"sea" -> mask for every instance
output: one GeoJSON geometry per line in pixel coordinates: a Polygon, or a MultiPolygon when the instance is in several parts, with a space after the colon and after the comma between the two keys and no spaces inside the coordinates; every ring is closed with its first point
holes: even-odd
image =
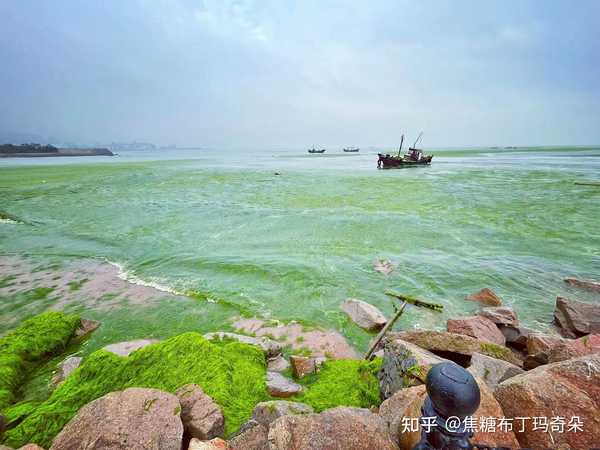
{"type": "MultiPolygon", "coordinates": [[[[395,327],[399,329],[444,329],[447,318],[475,314],[480,306],[464,297],[484,287],[492,288],[518,315],[522,325],[544,331],[550,324],[557,295],[599,303],[599,295],[573,289],[564,283],[565,276],[600,280],[600,186],[575,184],[600,182],[600,147],[543,147],[506,149],[475,148],[426,150],[434,155],[432,166],[390,170],[376,170],[377,153],[386,149],[366,148],[355,154],[332,149],[321,155],[310,155],[303,149],[260,150],[182,149],[122,152],[114,157],[0,159],[0,211],[13,218],[0,221],[0,255],[17,255],[56,263],[89,258],[114,265],[123,279],[180,295],[178,300],[149,305],[126,301],[114,308],[87,311],[83,297],[78,312],[103,321],[104,337],[112,341],[146,337],[164,338],[185,331],[213,331],[227,328],[230,318],[241,315],[288,321],[337,330],[362,351],[374,336],[355,326],[339,308],[344,299],[357,298],[373,304],[391,317],[399,302],[384,293],[388,289],[443,305],[442,313],[410,306],[395,327]],[[373,270],[376,260],[389,260],[395,268],[388,276],[373,270]]],[[[0,317],[27,318],[49,306],[13,304],[11,295],[0,299],[0,317]]]]}

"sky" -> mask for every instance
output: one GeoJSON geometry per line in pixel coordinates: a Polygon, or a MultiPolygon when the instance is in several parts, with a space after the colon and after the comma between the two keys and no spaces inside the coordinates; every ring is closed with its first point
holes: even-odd
{"type": "Polygon", "coordinates": [[[396,146],[403,132],[411,140],[423,130],[423,146],[600,145],[600,1],[558,1],[431,1],[375,0],[371,1],[197,0],[104,0],[100,1],[52,0],[0,0],[0,136],[35,137],[55,142],[98,143],[142,141],[165,145],[257,148],[349,146],[396,146]]]}

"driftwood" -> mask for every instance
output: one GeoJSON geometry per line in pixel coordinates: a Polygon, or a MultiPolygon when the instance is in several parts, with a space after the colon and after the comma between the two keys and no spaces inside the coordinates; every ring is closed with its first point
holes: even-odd
{"type": "Polygon", "coordinates": [[[573,183],[576,185],[589,186],[593,186],[600,187],[600,182],[577,182],[577,181],[573,183]]]}
{"type": "Polygon", "coordinates": [[[389,320],[381,331],[380,331],[375,340],[365,355],[365,360],[369,360],[378,344],[380,343],[384,336],[387,332],[394,324],[399,318],[402,314],[406,306],[407,302],[404,302],[400,308],[393,317],[389,320]]]}
{"type": "Polygon", "coordinates": [[[399,299],[400,300],[411,304],[416,306],[428,308],[435,311],[440,312],[443,310],[443,305],[418,299],[401,294],[391,290],[386,290],[385,294],[399,299]]]}

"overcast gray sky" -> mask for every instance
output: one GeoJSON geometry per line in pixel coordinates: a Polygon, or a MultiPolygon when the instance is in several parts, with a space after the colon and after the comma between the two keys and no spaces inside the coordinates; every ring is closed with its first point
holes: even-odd
{"type": "Polygon", "coordinates": [[[425,146],[600,144],[600,1],[338,1],[114,0],[90,1],[0,0],[0,132],[36,134],[58,140],[90,143],[141,140],[164,144],[234,147],[291,147],[345,145],[396,145],[402,132],[412,136],[425,130],[425,146]]]}

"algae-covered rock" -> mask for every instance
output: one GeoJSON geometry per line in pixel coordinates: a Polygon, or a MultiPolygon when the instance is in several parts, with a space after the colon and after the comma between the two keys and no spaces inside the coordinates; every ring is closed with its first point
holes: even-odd
{"type": "Polygon", "coordinates": [[[181,418],[187,435],[202,440],[209,440],[218,437],[222,437],[224,432],[224,417],[221,409],[209,396],[204,393],[200,387],[194,384],[189,384],[178,389],[175,393],[179,400],[181,405],[181,418]]]}
{"type": "Polygon", "coordinates": [[[80,323],[80,317],[73,315],[68,315],[61,312],[50,311],[39,315],[25,321],[16,329],[0,339],[0,412],[14,401],[14,394],[26,377],[26,373],[38,364],[50,356],[59,353],[64,350],[80,323]]]}
{"type": "Polygon", "coordinates": [[[154,345],[140,349],[125,358],[102,350],[96,351],[86,358],[81,366],[54,391],[49,398],[16,427],[7,432],[7,444],[16,447],[28,442],[34,442],[47,447],[54,437],[82,406],[112,391],[134,387],[154,388],[173,393],[183,385],[195,383],[222,408],[225,418],[226,434],[230,434],[248,420],[255,405],[260,402],[268,399],[265,382],[265,360],[263,352],[257,348],[235,342],[223,343],[209,342],[199,334],[191,332],[183,334],[154,345]]]}
{"type": "Polygon", "coordinates": [[[286,415],[309,414],[314,412],[312,407],[303,403],[297,402],[285,401],[279,400],[281,401],[272,401],[262,402],[256,405],[252,415],[252,419],[264,426],[267,427],[273,422],[280,417],[286,415]]]}
{"type": "Polygon", "coordinates": [[[204,337],[209,340],[231,340],[250,345],[256,346],[262,349],[268,357],[274,357],[281,353],[282,348],[281,344],[267,337],[256,337],[248,336],[227,332],[214,332],[205,334],[204,337]]]}
{"type": "Polygon", "coordinates": [[[107,450],[118,450],[151,448],[157,450],[180,450],[182,445],[183,427],[179,414],[180,406],[177,396],[155,389],[131,388],[122,391],[112,392],[84,406],[77,414],[63,429],[54,440],[50,450],[83,450],[92,447],[107,450]]]}
{"type": "Polygon", "coordinates": [[[310,376],[302,380],[305,385],[305,393],[297,398],[298,400],[311,406],[318,412],[339,406],[349,406],[367,408],[380,405],[379,386],[377,376],[382,360],[378,358],[370,362],[362,360],[328,360],[323,363],[318,375],[310,376]]]}
{"type": "Polygon", "coordinates": [[[136,340],[111,344],[104,347],[104,351],[105,350],[119,356],[127,357],[128,356],[135,351],[150,345],[160,342],[159,340],[155,339],[139,339],[136,340]]]}

